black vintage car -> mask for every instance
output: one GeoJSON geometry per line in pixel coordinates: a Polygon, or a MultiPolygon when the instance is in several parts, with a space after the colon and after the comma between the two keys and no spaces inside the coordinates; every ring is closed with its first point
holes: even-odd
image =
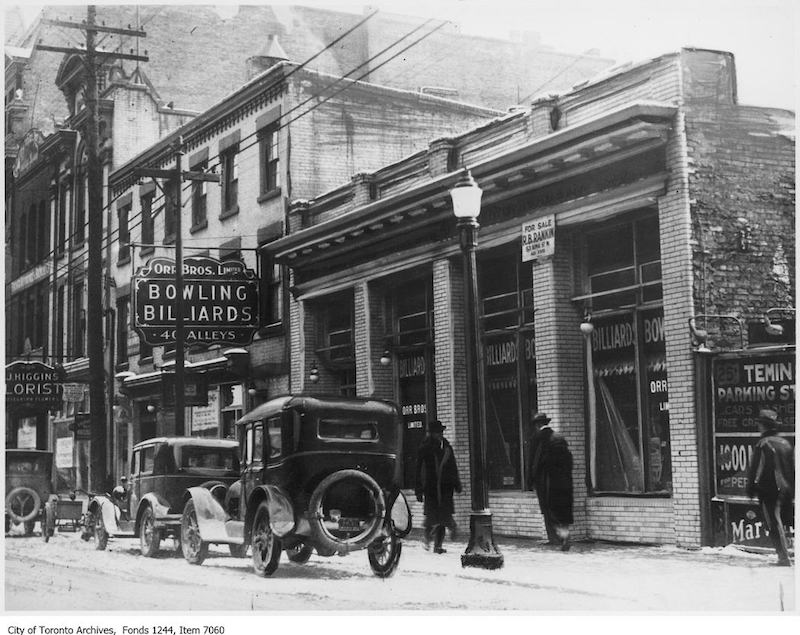
{"type": "Polygon", "coordinates": [[[398,566],[403,538],[411,529],[411,513],[400,488],[402,421],[398,408],[390,402],[373,399],[295,395],[276,398],[252,410],[237,422],[241,448],[242,471],[239,481],[229,489],[222,503],[206,488],[194,487],[183,511],[181,539],[185,560],[196,565],[205,559],[209,543],[251,546],[254,572],[266,577],[276,570],[283,549],[292,562],[305,563],[314,550],[323,557],[365,549],[373,572],[380,577],[389,577],[398,566]]]}
{"type": "Polygon", "coordinates": [[[12,524],[22,524],[26,535],[33,533],[35,522],[40,519],[44,505],[53,493],[52,483],[53,453],[48,451],[24,449],[7,449],[5,453],[6,466],[5,532],[9,531],[12,524]]]}
{"type": "MultiPolygon", "coordinates": [[[[133,449],[130,481],[116,487],[111,494],[93,496],[89,503],[84,535],[87,540],[94,538],[96,549],[105,550],[109,537],[139,537],[142,555],[152,557],[158,552],[161,540],[166,536],[179,537],[182,511],[189,496],[189,488],[197,486],[222,499],[229,486],[239,478],[238,446],[237,441],[188,437],[159,437],[138,443],[133,449]]],[[[244,556],[241,548],[232,548],[233,555],[244,556]]]]}

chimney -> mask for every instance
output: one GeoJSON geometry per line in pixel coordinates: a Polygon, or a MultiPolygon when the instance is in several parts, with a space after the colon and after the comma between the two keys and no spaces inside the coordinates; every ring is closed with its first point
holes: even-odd
{"type": "Polygon", "coordinates": [[[269,35],[263,48],[259,53],[247,59],[247,81],[251,79],[267,70],[281,61],[288,61],[288,56],[278,41],[278,35],[269,35]]]}

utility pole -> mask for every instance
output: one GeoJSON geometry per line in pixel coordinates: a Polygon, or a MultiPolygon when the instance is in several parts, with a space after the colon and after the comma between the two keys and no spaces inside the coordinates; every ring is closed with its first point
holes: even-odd
{"type": "Polygon", "coordinates": [[[85,23],[76,23],[53,20],[43,20],[44,24],[80,29],[85,32],[86,49],[52,46],[37,44],[36,48],[41,50],[81,55],[86,70],[85,97],[86,121],[83,133],[87,156],[88,202],[87,267],[87,352],[89,360],[90,460],[89,480],[90,488],[103,491],[108,487],[109,473],[106,459],[108,438],[105,412],[106,378],[103,348],[103,282],[102,259],[103,203],[103,168],[100,160],[97,73],[105,59],[114,58],[148,60],[147,56],[98,51],[96,45],[96,33],[102,32],[144,37],[144,31],[109,27],[96,24],[96,7],[90,4],[87,8],[87,17],[85,23]]]}
{"type": "Polygon", "coordinates": [[[165,197],[172,197],[172,204],[175,210],[175,302],[174,306],[175,324],[175,380],[166,384],[173,391],[174,403],[175,433],[178,437],[185,435],[185,396],[184,392],[185,364],[185,340],[183,286],[182,192],[182,181],[208,181],[221,183],[220,175],[201,171],[182,171],[183,139],[179,134],[174,144],[175,158],[175,170],[146,168],[134,168],[133,173],[135,177],[148,177],[164,179],[172,187],[160,188],[165,197]]]}

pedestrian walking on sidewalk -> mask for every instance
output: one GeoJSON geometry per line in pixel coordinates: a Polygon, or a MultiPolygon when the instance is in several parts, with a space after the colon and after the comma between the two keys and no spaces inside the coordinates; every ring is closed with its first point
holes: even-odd
{"type": "Polygon", "coordinates": [[[432,541],[434,552],[438,554],[447,552],[442,546],[446,527],[451,533],[451,538],[456,538],[457,528],[453,515],[454,511],[453,492],[461,493],[462,488],[452,447],[443,435],[445,427],[439,420],[428,421],[428,434],[418,450],[415,491],[417,500],[424,503],[424,530],[425,548],[429,551],[432,541]]]}
{"type": "Polygon", "coordinates": [[[566,440],[549,426],[551,419],[545,413],[536,413],[531,421],[534,427],[534,432],[531,442],[529,478],[528,489],[535,489],[544,520],[549,544],[555,545],[560,544],[563,551],[570,550],[570,526],[573,522],[573,501],[572,456],[566,440]]]}
{"type": "Polygon", "coordinates": [[[770,537],[776,550],[779,566],[791,566],[785,528],[791,524],[794,495],[794,450],[788,440],[777,435],[778,415],[774,410],[762,409],[756,420],[761,435],[752,455],[748,472],[748,495],[752,498],[757,494],[770,537]]]}

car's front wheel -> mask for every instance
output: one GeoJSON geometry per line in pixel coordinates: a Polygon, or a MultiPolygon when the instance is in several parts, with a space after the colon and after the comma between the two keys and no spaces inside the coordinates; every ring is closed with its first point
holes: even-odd
{"type": "Polygon", "coordinates": [[[197,519],[194,501],[189,499],[185,505],[181,520],[181,547],[184,558],[191,564],[200,565],[206,559],[208,552],[208,543],[202,540],[197,519]]]}
{"type": "Polygon", "coordinates": [[[42,526],[42,532],[41,532],[44,542],[49,542],[49,539],[54,535],[56,522],[55,503],[51,501],[45,503],[44,508],[44,513],[41,524],[42,526]]]}
{"type": "Polygon", "coordinates": [[[155,527],[155,515],[152,508],[148,504],[143,511],[139,531],[141,552],[144,557],[154,557],[158,552],[160,547],[161,537],[160,531],[155,527]]]}
{"type": "Polygon", "coordinates": [[[279,538],[272,532],[269,521],[269,510],[266,502],[261,502],[256,510],[251,532],[252,560],[255,573],[263,577],[269,576],[277,570],[281,552],[281,543],[279,538]]]}
{"type": "Polygon", "coordinates": [[[398,566],[402,549],[402,541],[393,533],[389,536],[383,536],[369,545],[367,549],[369,563],[372,570],[375,575],[380,578],[387,578],[393,575],[398,566]]]}
{"type": "Polygon", "coordinates": [[[107,546],[109,536],[104,523],[101,509],[99,507],[94,514],[93,522],[95,543],[95,550],[105,550],[107,546]]]}

